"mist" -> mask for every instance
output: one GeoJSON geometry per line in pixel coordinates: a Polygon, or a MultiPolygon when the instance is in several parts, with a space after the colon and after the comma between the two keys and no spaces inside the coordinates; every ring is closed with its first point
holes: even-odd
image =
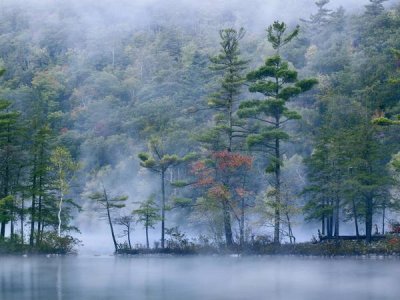
{"type": "MultiPolygon", "coordinates": [[[[241,54],[248,63],[248,69],[259,67],[274,50],[267,39],[265,29],[276,20],[287,22],[288,30],[293,30],[297,24],[301,25],[299,36],[293,40],[293,47],[282,48],[282,57],[289,60],[289,66],[299,71],[299,78],[316,77],[320,83],[317,89],[299,97],[289,108],[300,112],[305,118],[297,123],[292,120],[286,125],[293,141],[284,145],[282,177],[287,183],[287,194],[293,207],[292,228],[298,242],[307,242],[317,235],[318,220],[306,220],[302,211],[311,197],[303,193],[310,183],[306,160],[315,153],[317,128],[322,122],[318,110],[324,98],[323,92],[332,88],[352,95],[365,87],[336,87],[342,80],[340,72],[348,69],[361,73],[357,66],[368,59],[365,51],[358,48],[360,38],[359,27],[352,25],[364,12],[369,0],[332,0],[326,7],[334,12],[343,6],[345,14],[336,27],[310,29],[299,19],[307,19],[316,12],[315,0],[275,0],[227,1],[148,0],[144,1],[78,0],[65,1],[47,0],[2,0],[0,4],[0,13],[6,21],[1,24],[1,66],[10,71],[4,74],[5,87],[0,94],[12,102],[14,108],[20,112],[23,119],[29,120],[39,99],[48,99],[44,111],[49,111],[48,122],[56,134],[57,143],[65,144],[80,168],[71,178],[68,196],[83,210],[71,212],[71,228],[75,227],[80,231],[75,234],[84,246],[78,249],[84,253],[112,253],[113,247],[108,220],[101,218],[97,204],[90,200],[90,195],[101,190],[106,190],[110,198],[122,195],[129,197],[123,208],[112,212],[112,219],[129,215],[154,194],[159,205],[162,191],[159,173],[145,167],[138,157],[139,153],[151,151],[151,138],[158,136],[166,154],[182,157],[192,152],[206,156],[207,146],[198,142],[196,135],[213,126],[218,117],[205,108],[207,100],[218,88],[219,72],[210,72],[210,58],[220,52],[220,30],[224,28],[246,29],[240,46],[241,54]],[[325,64],[325,57],[337,60],[325,64]]],[[[178,227],[188,241],[196,242],[205,236],[216,244],[222,243],[224,232],[220,213],[216,210],[203,211],[195,208],[208,194],[200,189],[177,188],[172,183],[186,179],[195,180],[191,166],[181,164],[165,171],[168,206],[165,228],[178,227]],[[180,199],[191,200],[191,206],[181,207],[171,200],[180,199]]],[[[236,206],[232,208],[231,217],[233,239],[237,241],[240,234],[248,240],[264,236],[270,238],[273,234],[273,220],[270,207],[263,211],[256,206],[271,194],[271,180],[264,170],[269,162],[260,154],[252,154],[247,150],[242,152],[253,156],[253,168],[249,171],[251,195],[246,206],[249,210],[245,228],[241,228],[236,206]]],[[[348,202],[341,215],[341,233],[351,235],[354,230],[348,202]]],[[[396,210],[374,214],[373,222],[382,231],[396,214],[396,210]]],[[[145,244],[144,226],[140,222],[134,224],[132,234],[133,244],[140,248],[145,244]]],[[[152,246],[159,241],[161,223],[157,222],[150,230],[150,242],[152,246]]],[[[123,227],[114,225],[118,242],[124,243],[123,227]]],[[[242,100],[260,97],[249,93],[247,86],[241,90],[242,100]]],[[[397,148],[391,144],[391,154],[382,161],[387,165],[397,148]]],[[[390,10],[399,2],[394,0],[383,3],[390,10]]],[[[351,111],[363,111],[363,107],[356,103],[351,111]]],[[[28,173],[23,176],[27,187],[31,177],[28,173]]],[[[395,188],[391,187],[384,192],[395,194],[395,188]]],[[[22,231],[27,224],[14,226],[22,231]]],[[[393,105],[386,110],[397,112],[393,105]]],[[[244,149],[243,140],[237,148],[244,149]]]]}
{"type": "Polygon", "coordinates": [[[0,282],[2,286],[0,293],[1,298],[12,300],[39,299],[107,299],[111,298],[126,299],[138,298],[143,299],[223,299],[257,299],[266,297],[276,299],[336,299],[340,297],[349,297],[354,300],[370,298],[377,299],[395,299],[399,291],[396,279],[399,274],[397,261],[332,259],[328,260],[286,257],[287,258],[264,258],[256,257],[239,259],[226,257],[174,258],[163,257],[129,258],[92,257],[76,258],[37,258],[21,260],[14,258],[0,261],[0,282]],[[19,281],[16,290],[13,282],[17,277],[19,281]],[[35,279],[40,273],[40,280],[35,279]]]}

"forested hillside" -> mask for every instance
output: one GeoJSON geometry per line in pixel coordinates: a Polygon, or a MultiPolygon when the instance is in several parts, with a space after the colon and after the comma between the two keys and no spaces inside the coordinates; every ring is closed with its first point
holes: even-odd
{"type": "Polygon", "coordinates": [[[314,6],[299,11],[305,15],[287,16],[284,10],[260,25],[260,16],[252,18],[260,4],[242,10],[238,4],[209,6],[200,4],[191,9],[184,5],[140,5],[118,17],[112,3],[90,6],[86,3],[49,1],[45,5],[8,1],[0,2],[0,96],[0,245],[42,250],[61,249],[68,252],[79,238],[80,223],[106,223],[110,228],[115,248],[152,247],[171,248],[193,243],[204,246],[228,247],[261,244],[296,243],[296,230],[306,223],[319,238],[353,235],[371,241],[378,235],[399,231],[400,119],[400,4],[383,0],[365,1],[365,5],[349,11],[329,0],[318,0],[314,6]],[[149,231],[159,238],[149,241],[149,231]]]}

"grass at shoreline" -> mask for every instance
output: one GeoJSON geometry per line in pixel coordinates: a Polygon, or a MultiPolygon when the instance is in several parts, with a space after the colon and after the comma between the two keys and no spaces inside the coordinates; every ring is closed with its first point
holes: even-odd
{"type": "MultiPolygon", "coordinates": [[[[270,243],[248,245],[242,248],[235,246],[230,248],[222,247],[216,247],[209,245],[200,245],[190,244],[183,247],[179,247],[160,249],[120,249],[115,253],[118,255],[149,255],[156,254],[179,255],[233,255],[237,254],[246,255],[288,255],[311,256],[356,256],[371,255],[400,256],[400,237],[396,235],[389,235],[384,239],[368,243],[364,241],[342,240],[330,240],[317,243],[307,242],[303,243],[278,245],[270,243]]],[[[76,252],[70,243],[62,244],[43,244],[38,247],[31,247],[26,244],[21,244],[15,241],[7,240],[0,240],[0,255],[15,254],[19,255],[28,254],[76,254],[76,252]]]]}
{"type": "Polygon", "coordinates": [[[288,255],[311,256],[350,256],[373,255],[400,256],[400,238],[397,236],[389,236],[382,240],[369,243],[362,241],[347,241],[333,240],[317,243],[305,242],[307,243],[287,244],[278,245],[274,244],[262,244],[250,245],[242,249],[240,247],[226,248],[220,248],[209,246],[206,247],[193,245],[183,248],[149,249],[120,249],[117,254],[141,255],[146,254],[162,254],[185,255],[229,255],[233,254],[252,255],[288,255]]]}

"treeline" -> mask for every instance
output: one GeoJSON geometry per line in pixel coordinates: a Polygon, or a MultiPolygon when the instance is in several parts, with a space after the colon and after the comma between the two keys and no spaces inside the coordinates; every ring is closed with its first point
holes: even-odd
{"type": "Polygon", "coordinates": [[[72,237],[72,231],[79,231],[73,220],[80,211],[99,210],[108,222],[116,251],[119,246],[117,231],[123,231],[128,239],[128,247],[132,248],[130,233],[135,223],[142,223],[146,233],[146,247],[150,248],[149,229],[160,225],[160,248],[170,247],[175,242],[166,241],[166,235],[183,244],[188,242],[176,227],[199,236],[196,243],[233,246],[260,243],[296,242],[296,226],[303,222],[314,222],[321,236],[336,237],[351,226],[356,236],[365,236],[369,242],[374,233],[383,234],[396,228],[396,213],[399,209],[398,190],[400,138],[399,117],[400,6],[384,9],[384,0],[371,0],[362,13],[348,15],[343,8],[329,9],[329,0],[318,0],[313,15],[298,21],[300,26],[275,21],[259,36],[241,28],[239,16],[222,14],[214,20],[178,26],[160,18],[140,28],[111,26],[94,38],[86,40],[84,34],[71,37],[77,30],[67,30],[80,19],[72,11],[54,10],[58,21],[48,26],[21,6],[4,5],[0,25],[0,53],[3,64],[0,109],[0,236],[2,241],[33,249],[70,249],[77,240],[72,237]],[[228,25],[216,35],[221,24],[228,25]],[[32,28],[31,24],[41,24],[41,28],[32,28]]]}

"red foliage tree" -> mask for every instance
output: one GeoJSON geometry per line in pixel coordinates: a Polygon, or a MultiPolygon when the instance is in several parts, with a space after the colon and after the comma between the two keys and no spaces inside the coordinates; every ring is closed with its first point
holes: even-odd
{"type": "Polygon", "coordinates": [[[192,164],[191,172],[196,178],[195,186],[198,188],[204,188],[208,199],[214,200],[216,204],[221,205],[221,208],[224,213],[224,218],[230,218],[230,216],[226,215],[226,211],[232,213],[238,221],[240,229],[240,242],[243,243],[244,237],[244,219],[245,199],[250,193],[246,188],[246,183],[245,179],[252,168],[253,159],[249,156],[237,153],[226,151],[212,152],[208,159],[203,161],[198,161],[192,164]]]}

